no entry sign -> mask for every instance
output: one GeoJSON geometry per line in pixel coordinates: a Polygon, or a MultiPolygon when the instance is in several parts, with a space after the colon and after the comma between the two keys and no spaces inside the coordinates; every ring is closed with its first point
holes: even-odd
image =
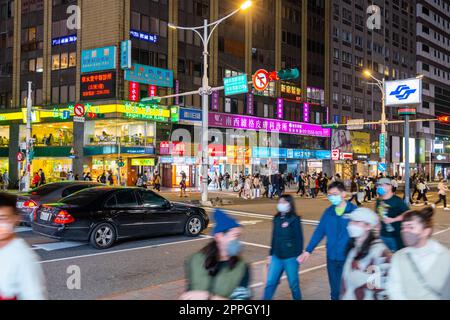
{"type": "Polygon", "coordinates": [[[253,85],[256,90],[260,91],[264,91],[267,87],[268,86],[270,81],[269,74],[266,70],[262,69],[259,69],[255,74],[253,78],[253,85]]]}
{"type": "Polygon", "coordinates": [[[74,112],[75,116],[79,117],[83,117],[85,114],[85,109],[84,105],[80,104],[76,104],[74,107],[74,112]]]}
{"type": "Polygon", "coordinates": [[[24,161],[24,154],[22,152],[18,152],[17,155],[17,161],[20,162],[24,161]]]}

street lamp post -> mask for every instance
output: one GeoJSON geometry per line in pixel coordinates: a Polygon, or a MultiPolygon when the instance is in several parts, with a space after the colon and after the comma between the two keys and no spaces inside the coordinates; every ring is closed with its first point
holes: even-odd
{"type": "Polygon", "coordinates": [[[224,17],[214,22],[208,24],[208,20],[205,18],[203,26],[195,27],[182,27],[171,24],[167,25],[172,29],[189,30],[195,32],[200,38],[203,44],[203,71],[202,86],[199,91],[199,93],[202,97],[202,144],[202,160],[201,164],[202,170],[202,186],[201,193],[202,195],[201,200],[203,204],[206,204],[208,200],[208,170],[209,166],[208,143],[208,131],[209,125],[208,121],[209,101],[209,97],[212,93],[212,89],[209,85],[208,68],[208,55],[209,57],[208,45],[212,35],[216,28],[224,21],[233,16],[242,10],[244,10],[250,7],[253,1],[246,1],[236,10],[224,17]],[[203,35],[201,34],[199,30],[203,30],[203,35]]]}
{"type": "MultiPolygon", "coordinates": [[[[385,95],[385,79],[380,80],[373,76],[370,71],[367,70],[363,73],[367,76],[373,79],[376,83],[375,83],[380,90],[382,94],[382,100],[381,121],[381,134],[384,135],[385,141],[387,141],[386,132],[386,116],[385,95]]],[[[382,163],[386,163],[386,159],[385,152],[381,160],[382,163]]]]}

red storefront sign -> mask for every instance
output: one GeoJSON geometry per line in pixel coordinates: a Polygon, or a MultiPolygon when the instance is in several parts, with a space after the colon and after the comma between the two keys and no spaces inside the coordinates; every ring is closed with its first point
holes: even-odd
{"type": "Polygon", "coordinates": [[[149,85],[148,89],[149,97],[156,97],[157,95],[157,86],[153,85],[149,85]]]}
{"type": "Polygon", "coordinates": [[[140,93],[139,92],[139,83],[135,82],[129,82],[129,101],[131,101],[136,102],[140,100],[139,97],[140,93]]]}
{"type": "Polygon", "coordinates": [[[170,144],[171,146],[170,142],[166,141],[162,141],[160,144],[160,155],[169,155],[170,153],[170,144]]]}

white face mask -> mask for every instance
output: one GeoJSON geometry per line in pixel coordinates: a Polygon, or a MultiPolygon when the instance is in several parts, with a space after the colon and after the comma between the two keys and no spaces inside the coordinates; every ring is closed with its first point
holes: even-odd
{"type": "Polygon", "coordinates": [[[287,203],[278,203],[277,208],[278,212],[282,213],[286,213],[290,211],[290,205],[287,203]]]}
{"type": "Polygon", "coordinates": [[[0,224],[0,240],[5,239],[11,236],[14,232],[14,225],[10,223],[7,223],[3,222],[1,223],[0,224]]]}
{"type": "Polygon", "coordinates": [[[365,234],[365,230],[361,227],[356,225],[348,225],[347,228],[348,233],[351,238],[359,238],[365,234]]]}

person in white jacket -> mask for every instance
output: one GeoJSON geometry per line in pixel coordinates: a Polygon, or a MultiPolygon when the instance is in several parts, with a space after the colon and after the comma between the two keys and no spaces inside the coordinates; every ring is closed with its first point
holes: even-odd
{"type": "Polygon", "coordinates": [[[19,220],[19,216],[16,210],[16,204],[17,200],[16,196],[5,193],[0,193],[0,300],[42,300],[46,299],[46,291],[43,272],[38,262],[38,258],[23,239],[16,238],[14,231],[15,226],[19,220]]]}
{"type": "Polygon", "coordinates": [[[402,229],[402,237],[404,242],[407,247],[395,253],[392,258],[391,265],[386,286],[389,299],[394,300],[446,300],[450,299],[448,286],[450,285],[450,252],[447,248],[436,241],[431,239],[433,227],[433,220],[434,210],[430,207],[426,207],[419,211],[410,211],[405,214],[403,218],[402,229]]]}
{"type": "Polygon", "coordinates": [[[450,208],[447,208],[447,203],[446,194],[448,191],[449,190],[447,186],[445,185],[444,180],[442,177],[438,185],[438,192],[439,200],[434,204],[431,205],[433,206],[431,207],[436,208],[436,204],[437,206],[442,200],[444,204],[444,210],[449,211],[450,209],[450,208]]]}

